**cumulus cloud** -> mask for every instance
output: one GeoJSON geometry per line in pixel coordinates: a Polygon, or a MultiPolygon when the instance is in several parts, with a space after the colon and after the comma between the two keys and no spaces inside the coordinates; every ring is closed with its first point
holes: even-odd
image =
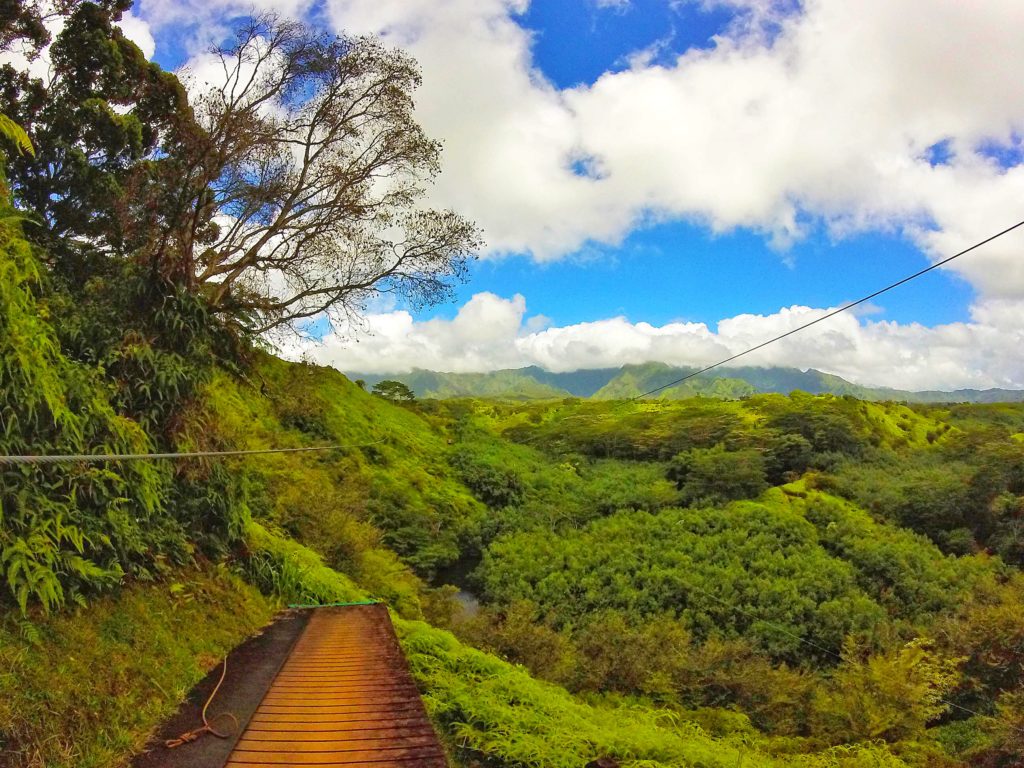
{"type": "MultiPolygon", "coordinates": [[[[208,37],[223,33],[226,19],[254,8],[307,17],[340,31],[375,34],[412,52],[422,64],[425,81],[417,97],[418,116],[430,134],[445,141],[444,172],[431,192],[432,202],[462,211],[484,227],[491,254],[528,253],[541,260],[560,258],[593,242],[616,245],[635,227],[666,218],[698,219],[715,232],[742,227],[761,231],[782,249],[805,234],[807,222],[824,221],[836,236],[877,229],[906,233],[937,258],[1012,222],[1024,185],[1024,166],[1004,168],[980,150],[982,144],[1010,144],[1024,129],[1024,48],[1017,43],[1024,24],[1024,3],[996,0],[980,5],[944,0],[893,3],[886,0],[809,0],[801,4],[771,0],[700,0],[705,7],[727,6],[739,14],[710,49],[692,49],[665,66],[638,51],[627,70],[607,73],[594,83],[560,91],[533,65],[531,32],[516,22],[529,0],[256,0],[143,0],[139,13],[156,29],[191,23],[208,37]],[[948,149],[945,162],[935,165],[928,148],[940,143],[948,149]]],[[[983,294],[1024,297],[1023,239],[988,247],[984,256],[955,266],[983,294]]]]}
{"type": "MultiPolygon", "coordinates": [[[[1011,0],[973,4],[952,0],[803,0],[673,0],[734,9],[737,18],[706,48],[688,50],[672,60],[635,51],[627,68],[571,89],[558,89],[538,70],[532,56],[533,34],[517,22],[530,0],[257,0],[254,7],[310,17],[341,32],[377,34],[419,58],[425,81],[417,96],[417,118],[445,145],[444,172],[430,192],[432,204],[454,207],[484,227],[491,255],[526,253],[541,261],[562,258],[594,243],[616,245],[636,227],[666,219],[698,220],[714,233],[744,227],[761,233],[782,250],[822,222],[835,238],[871,230],[909,236],[933,259],[950,254],[1019,218],[1024,191],[1024,165],[994,159],[986,147],[1013,146],[1024,132],[1024,45],[1024,4],[1011,0]]],[[[418,322],[402,311],[372,314],[368,324],[377,334],[342,352],[338,336],[319,353],[367,371],[406,366],[469,370],[535,362],[557,368],[662,359],[668,362],[695,362],[764,338],[797,316],[825,310],[794,307],[766,317],[740,316],[723,320],[715,332],[699,324],[653,326],[617,318],[556,328],[519,315],[521,300],[477,295],[454,320],[418,322]],[[462,318],[486,310],[489,332],[462,318]],[[488,341],[471,334],[494,332],[488,341]]],[[[929,328],[848,316],[764,352],[766,361],[823,368],[869,383],[929,386],[1024,384],[1014,361],[1024,312],[1024,233],[1015,233],[951,265],[977,292],[970,322],[929,328]]],[[[201,25],[198,35],[215,35],[226,17],[254,6],[228,0],[143,0],[138,14],[158,30],[177,24],[201,25]]]]}
{"type": "MultiPolygon", "coordinates": [[[[514,21],[524,2],[490,0],[330,0],[326,11],[336,28],[377,34],[414,52],[426,71],[418,112],[428,130],[446,141],[445,172],[434,197],[475,217],[485,229],[493,252],[529,252],[539,259],[558,258],[591,241],[616,244],[637,224],[658,217],[695,217],[716,232],[743,226],[764,232],[781,248],[803,235],[804,221],[822,219],[839,235],[875,228],[905,232],[938,257],[1013,221],[1024,182],[1024,168],[1004,169],[978,151],[981,141],[1009,142],[1024,126],[1024,48],[1016,43],[1024,23],[1024,5],[1008,0],[985,3],[810,0],[794,11],[795,4],[752,0],[704,3],[729,6],[742,12],[711,49],[687,51],[668,67],[639,55],[625,72],[607,73],[595,83],[560,92],[532,66],[530,33],[514,21]],[[952,150],[947,164],[931,165],[927,149],[942,141],[952,150]],[[579,175],[573,159],[588,157],[601,173],[579,175]]],[[[993,269],[1017,262],[1021,240],[988,248],[986,260],[956,266],[982,292],[1024,295],[1024,272],[992,278],[993,269]]]]}
{"type": "MultiPolygon", "coordinates": [[[[307,341],[290,348],[290,356],[302,355],[345,371],[368,373],[401,373],[417,367],[443,371],[470,372],[538,365],[554,372],[656,361],[679,365],[706,365],[742,351],[826,314],[830,308],[788,307],[769,315],[744,314],[720,320],[715,330],[702,323],[670,323],[659,326],[619,317],[558,327],[541,327],[528,315],[526,301],[520,294],[507,299],[488,292],[474,295],[452,319],[415,320],[408,312],[400,310],[370,314],[367,322],[372,333],[355,343],[344,334],[331,334],[318,343],[307,341]]],[[[1024,341],[1024,311],[1018,303],[997,302],[977,306],[971,321],[933,327],[874,320],[848,312],[829,319],[805,333],[797,334],[737,361],[737,365],[785,366],[820,369],[862,384],[906,389],[1024,387],[1024,362],[1017,353],[1024,341]]]]}
{"type": "Polygon", "coordinates": [[[131,13],[125,13],[120,20],[119,25],[125,36],[134,42],[148,59],[152,58],[156,49],[156,43],[148,22],[131,13]]]}

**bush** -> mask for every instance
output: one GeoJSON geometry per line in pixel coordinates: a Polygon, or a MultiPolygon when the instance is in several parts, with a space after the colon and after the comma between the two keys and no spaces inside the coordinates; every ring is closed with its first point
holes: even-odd
{"type": "Polygon", "coordinates": [[[675,482],[680,491],[683,503],[695,505],[714,505],[740,499],[756,497],[768,487],[765,477],[765,462],[760,452],[755,449],[728,451],[722,444],[709,449],[692,449],[673,458],[668,471],[668,477],[675,482]]]}
{"type": "MultiPolygon", "coordinates": [[[[5,573],[7,589],[24,612],[30,602],[39,602],[45,610],[117,583],[126,572],[148,575],[162,553],[184,558],[189,547],[183,530],[168,514],[162,498],[169,480],[167,468],[145,462],[129,462],[117,465],[75,463],[4,465],[0,470],[0,568],[5,573]]],[[[0,454],[136,453],[149,451],[151,443],[141,427],[116,413],[111,404],[111,390],[92,369],[70,362],[61,352],[55,332],[46,319],[48,308],[40,297],[45,288],[38,261],[10,221],[0,223],[0,412],[3,430],[0,436],[0,454]]]]}

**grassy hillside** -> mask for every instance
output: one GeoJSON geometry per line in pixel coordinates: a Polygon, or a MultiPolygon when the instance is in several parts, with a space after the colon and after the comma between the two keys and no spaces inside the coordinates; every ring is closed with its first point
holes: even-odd
{"type": "MultiPolygon", "coordinates": [[[[177,617],[160,606],[186,600],[183,618],[198,627],[221,621],[217,643],[235,643],[284,599],[311,602],[378,596],[387,599],[432,715],[459,761],[518,766],[576,766],[603,753],[619,757],[627,765],[901,765],[939,760],[942,730],[924,730],[945,708],[919,710],[907,702],[960,694],[948,660],[966,647],[984,671],[992,643],[982,637],[929,646],[920,634],[970,609],[991,611],[1012,593],[999,591],[1000,568],[983,558],[949,558],[928,539],[880,522],[854,504],[810,486],[844,482],[846,467],[874,467],[869,454],[929,455],[951,449],[959,436],[1000,426],[1010,446],[1023,421],[1016,408],[922,410],[829,397],[758,396],[741,402],[665,401],[629,405],[578,401],[514,405],[486,401],[400,406],[368,394],[332,370],[260,357],[245,377],[215,373],[190,409],[179,437],[181,447],[246,448],[339,444],[346,447],[324,454],[285,454],[229,459],[234,516],[243,521],[242,546],[227,557],[228,568],[268,597],[260,597],[225,571],[173,571],[153,586],[138,585],[91,604],[76,616],[9,615],[4,649],[15,658],[58,656],[99,626],[123,626],[117,637],[138,652],[132,660],[100,641],[96,650],[113,658],[113,679],[128,680],[129,663],[145,663],[160,650],[132,638],[135,625],[156,643],[174,634],[177,617]],[[810,470],[805,480],[763,492],[768,485],[709,486],[698,459],[719,462],[759,447],[759,456],[792,462],[783,474],[810,470]],[[485,555],[475,581],[486,608],[476,620],[459,619],[444,590],[430,590],[421,578],[478,552],[485,555]],[[900,681],[882,706],[869,669],[900,681]],[[225,588],[238,595],[210,614],[196,613],[225,588]],[[841,747],[874,733],[892,746],[841,747]],[[422,618],[455,628],[462,640],[423,623],[422,618]],[[874,701],[850,726],[843,713],[874,701]],[[760,487],[753,501],[727,499],[760,487]],[[151,623],[146,625],[135,615],[145,604],[151,623]],[[685,479],[677,473],[683,455],[689,463],[685,479]],[[828,650],[822,656],[795,637],[828,650]],[[793,445],[811,453],[793,458],[793,445]]],[[[136,707],[152,689],[130,685],[71,731],[76,747],[45,741],[50,716],[75,718],[50,701],[44,711],[17,703],[49,691],[72,703],[75,687],[34,676],[35,661],[8,678],[18,712],[14,765],[30,765],[32,750],[54,750],[51,764],[117,764],[225,647],[185,647],[160,687],[177,692],[136,707]],[[120,709],[136,706],[130,719],[118,720],[120,709]]],[[[979,749],[991,739],[986,723],[976,723],[955,749],[979,749]]],[[[100,686],[100,670],[72,669],[82,685],[100,686]]]]}
{"type": "Polygon", "coordinates": [[[12,235],[0,275],[4,295],[0,374],[6,385],[4,451],[25,452],[254,449],[331,446],[330,450],[149,464],[75,463],[5,468],[0,525],[0,559],[6,584],[0,615],[0,750],[10,766],[121,765],[195,680],[285,601],[325,602],[374,596],[387,600],[432,715],[459,765],[568,768],[608,754],[631,768],[688,765],[1008,765],[1019,758],[1020,687],[1024,682],[1024,528],[1024,406],[917,406],[865,402],[849,396],[757,394],[741,400],[665,399],[636,402],[568,398],[518,403],[465,399],[396,404],[367,392],[334,370],[282,361],[251,349],[215,367],[208,360],[216,337],[190,303],[171,304],[162,323],[185,331],[94,338],[100,314],[55,326],[47,318],[62,296],[48,293],[37,264],[12,235]],[[454,573],[482,604],[476,616],[461,612],[452,587],[429,587],[439,572],[454,573]]]}
{"type": "Polygon", "coordinates": [[[174,712],[185,695],[225,654],[268,621],[277,603],[224,568],[207,565],[175,569],[154,583],[136,583],[90,603],[87,609],[46,617],[34,612],[27,619],[9,610],[0,617],[0,755],[0,765],[58,768],[110,768],[125,764],[130,755],[141,748],[154,725],[174,712]]]}
{"type": "Polygon", "coordinates": [[[336,444],[344,447],[321,454],[285,454],[236,459],[227,465],[251,488],[251,515],[303,541],[314,542],[347,568],[360,568],[360,553],[352,550],[354,540],[380,558],[397,552],[424,577],[458,559],[461,551],[472,543],[486,511],[458,480],[447,461],[449,433],[444,423],[432,422],[419,413],[368,394],[334,370],[301,364],[289,364],[269,356],[260,357],[247,382],[221,372],[208,384],[194,422],[203,428],[186,432],[188,444],[204,447],[231,446],[254,448],[336,444]],[[311,496],[309,488],[321,489],[311,496]]]}

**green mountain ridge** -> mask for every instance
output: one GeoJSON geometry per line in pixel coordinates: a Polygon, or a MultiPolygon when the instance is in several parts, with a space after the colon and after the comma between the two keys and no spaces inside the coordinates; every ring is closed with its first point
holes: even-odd
{"type": "Polygon", "coordinates": [[[859,385],[832,374],[813,369],[747,366],[721,369],[701,374],[676,385],[672,383],[699,370],[691,367],[678,367],[656,362],[611,368],[587,369],[569,372],[551,372],[537,366],[478,373],[441,372],[415,369],[407,373],[369,374],[351,372],[346,374],[350,379],[364,381],[369,388],[384,380],[395,380],[407,385],[422,399],[447,399],[465,397],[484,397],[511,400],[536,400],[573,397],[600,399],[629,399],[659,389],[652,397],[676,399],[698,396],[733,399],[759,394],[786,393],[798,390],[814,394],[850,395],[860,399],[876,401],[991,403],[1024,401],[1024,390],[997,388],[917,391],[859,385]]]}

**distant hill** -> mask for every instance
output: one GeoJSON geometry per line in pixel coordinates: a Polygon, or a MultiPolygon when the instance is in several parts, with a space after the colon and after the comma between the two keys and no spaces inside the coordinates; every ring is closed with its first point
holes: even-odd
{"type": "MultiPolygon", "coordinates": [[[[653,363],[559,373],[550,372],[536,366],[483,373],[445,373],[418,369],[402,374],[377,374],[347,373],[349,379],[365,381],[368,389],[380,381],[388,379],[400,381],[408,386],[421,398],[446,399],[464,397],[479,397],[512,400],[529,400],[573,397],[603,399],[634,398],[692,373],[698,369],[653,363]]],[[[737,367],[717,369],[661,390],[653,396],[674,399],[698,396],[731,399],[762,393],[788,393],[796,389],[814,394],[850,395],[865,400],[893,400],[911,402],[953,402],[986,403],[1024,401],[1024,390],[996,389],[963,389],[951,391],[915,391],[866,387],[814,369],[803,370],[783,367],[737,367]]]]}

